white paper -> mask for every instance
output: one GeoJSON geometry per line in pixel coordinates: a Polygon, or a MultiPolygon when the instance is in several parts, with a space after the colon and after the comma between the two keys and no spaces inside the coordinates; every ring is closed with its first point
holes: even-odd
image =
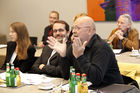
{"type": "Polygon", "coordinates": [[[5,80],[5,72],[1,73],[0,74],[0,78],[3,80],[5,80]]]}
{"type": "Polygon", "coordinates": [[[25,83],[26,84],[30,84],[37,85],[41,83],[42,82],[49,81],[47,82],[54,80],[54,78],[47,77],[44,75],[34,74],[22,73],[21,76],[21,82],[25,83]]]}
{"type": "MultiPolygon", "coordinates": [[[[37,85],[43,82],[50,82],[56,78],[54,78],[45,76],[45,75],[34,74],[24,73],[20,72],[21,82],[25,84],[30,84],[37,85]]],[[[0,78],[4,80],[5,80],[5,72],[1,73],[0,74],[0,78]]]]}
{"type": "Polygon", "coordinates": [[[120,53],[122,49],[113,49],[113,51],[115,54],[119,54],[120,53]]]}
{"type": "Polygon", "coordinates": [[[0,44],[0,48],[4,48],[8,46],[5,44],[0,44]]]}

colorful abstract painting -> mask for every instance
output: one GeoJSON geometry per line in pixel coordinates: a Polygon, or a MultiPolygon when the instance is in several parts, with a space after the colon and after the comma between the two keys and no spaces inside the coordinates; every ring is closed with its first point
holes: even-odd
{"type": "Polygon", "coordinates": [[[125,14],[125,13],[129,14],[132,18],[133,21],[140,21],[140,0],[87,0],[87,7],[88,15],[91,17],[96,21],[116,21],[121,14],[125,14]]]}

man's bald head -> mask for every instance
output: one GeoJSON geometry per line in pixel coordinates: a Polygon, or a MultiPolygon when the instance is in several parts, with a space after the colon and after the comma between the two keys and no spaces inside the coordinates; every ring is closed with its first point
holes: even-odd
{"type": "Polygon", "coordinates": [[[72,29],[73,33],[74,38],[75,37],[79,37],[82,42],[86,42],[85,41],[89,42],[92,37],[95,33],[96,29],[95,30],[95,25],[93,19],[87,16],[82,16],[77,19],[76,20],[73,25],[73,31],[72,29]]]}
{"type": "Polygon", "coordinates": [[[86,16],[82,16],[78,18],[77,19],[74,23],[75,24],[80,24],[86,26],[88,26],[92,29],[96,31],[96,29],[94,21],[91,17],[86,16]]]}

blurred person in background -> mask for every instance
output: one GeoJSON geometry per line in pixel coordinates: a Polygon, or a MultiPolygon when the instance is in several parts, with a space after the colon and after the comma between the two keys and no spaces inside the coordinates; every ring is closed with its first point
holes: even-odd
{"type": "Polygon", "coordinates": [[[50,25],[49,25],[45,28],[43,38],[42,36],[42,40],[43,41],[39,42],[38,46],[41,47],[43,47],[48,44],[47,43],[46,41],[49,36],[52,36],[52,26],[55,21],[59,20],[59,13],[56,11],[51,11],[49,15],[49,21],[50,25]]]}
{"type": "Polygon", "coordinates": [[[7,45],[7,49],[5,62],[2,67],[3,70],[7,69],[6,68],[6,63],[14,64],[14,67],[19,67],[20,71],[24,72],[28,72],[32,66],[34,62],[34,55],[36,51],[34,46],[30,44],[32,43],[31,42],[29,36],[28,31],[24,23],[20,22],[15,22],[11,24],[10,27],[10,31],[9,35],[11,39],[12,40],[8,42],[7,45]]]}
{"type": "Polygon", "coordinates": [[[137,28],[136,30],[133,26],[133,23],[130,15],[128,14],[122,14],[124,15],[120,15],[119,19],[118,17],[117,25],[118,27],[112,31],[110,35],[107,40],[108,41],[112,44],[114,50],[115,49],[122,49],[122,52],[129,51],[130,51],[134,48],[136,50],[140,49],[139,48],[139,34],[137,30],[137,28]]]}

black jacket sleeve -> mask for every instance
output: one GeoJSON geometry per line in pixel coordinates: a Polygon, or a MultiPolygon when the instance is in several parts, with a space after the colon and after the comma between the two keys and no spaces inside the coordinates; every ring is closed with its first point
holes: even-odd
{"type": "Polygon", "coordinates": [[[69,45],[67,45],[67,50],[66,57],[61,57],[61,67],[62,71],[61,69],[62,77],[65,79],[69,79],[70,71],[70,66],[74,66],[73,62],[74,60],[74,56],[72,56],[72,50],[71,52],[72,48],[72,47],[69,43],[69,45]]]}

